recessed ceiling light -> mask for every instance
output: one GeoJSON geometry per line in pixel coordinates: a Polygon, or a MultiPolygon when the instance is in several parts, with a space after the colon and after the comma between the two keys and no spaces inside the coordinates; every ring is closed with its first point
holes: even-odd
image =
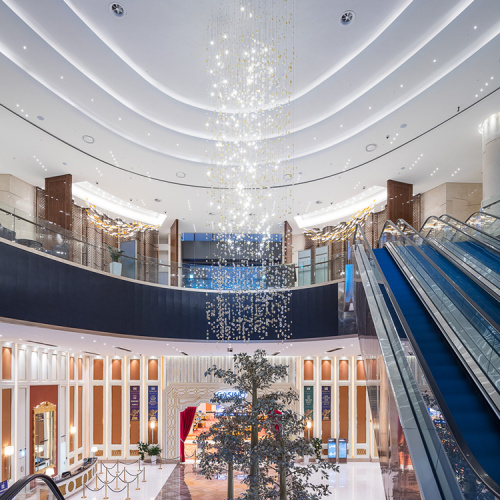
{"type": "Polygon", "coordinates": [[[38,119],[42,121],[44,120],[44,117],[40,115],[38,115],[37,118],[38,119]]]}
{"type": "Polygon", "coordinates": [[[377,144],[371,143],[373,144],[368,144],[365,149],[366,149],[367,152],[372,152],[376,150],[378,146],[377,144]]]}
{"type": "Polygon", "coordinates": [[[109,5],[109,9],[111,14],[114,15],[119,18],[124,16],[126,12],[125,13],[125,9],[121,4],[114,2],[109,5]]]}
{"type": "Polygon", "coordinates": [[[355,13],[350,10],[346,10],[340,17],[340,21],[341,25],[346,26],[347,26],[353,23],[355,19],[355,13]]]}
{"type": "Polygon", "coordinates": [[[157,202],[161,202],[161,199],[157,198],[155,198],[154,201],[157,202]]]}
{"type": "Polygon", "coordinates": [[[404,129],[405,127],[406,129],[407,125],[408,124],[404,123],[400,125],[400,128],[404,129]]]}
{"type": "Polygon", "coordinates": [[[179,178],[185,178],[186,176],[185,172],[179,171],[177,173],[176,171],[176,176],[179,178]]]}
{"type": "Polygon", "coordinates": [[[322,200],[318,200],[317,199],[316,204],[321,204],[324,202],[322,200]]]}
{"type": "Polygon", "coordinates": [[[93,144],[95,141],[95,140],[92,136],[88,135],[83,135],[82,137],[83,141],[89,144],[93,144]]]}
{"type": "Polygon", "coordinates": [[[288,173],[286,174],[284,174],[283,177],[284,180],[287,181],[292,179],[292,174],[288,173]]]}

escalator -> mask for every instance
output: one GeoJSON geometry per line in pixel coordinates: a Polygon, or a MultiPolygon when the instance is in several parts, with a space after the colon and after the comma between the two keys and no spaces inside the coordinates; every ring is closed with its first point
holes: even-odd
{"type": "Polygon", "coordinates": [[[44,474],[34,474],[23,477],[12,485],[0,495],[0,500],[24,500],[30,498],[36,500],[36,499],[47,500],[64,500],[64,497],[59,490],[55,482],[48,476],[44,474]]]}
{"type": "Polygon", "coordinates": [[[498,239],[500,239],[500,217],[486,212],[474,212],[465,222],[469,225],[481,230],[498,239]]]}
{"type": "MultiPolygon", "coordinates": [[[[446,488],[452,488],[450,482],[460,483],[461,493],[455,492],[451,498],[490,499],[500,496],[500,335],[498,329],[500,322],[500,307],[494,293],[486,287],[458,261],[448,260],[445,252],[405,223],[394,224],[387,222],[381,238],[384,247],[372,251],[359,227],[355,237],[354,254],[360,282],[367,297],[369,309],[374,319],[383,311],[391,316],[394,346],[392,350],[394,357],[409,358],[408,351],[429,387],[423,391],[421,381],[415,380],[422,399],[435,401],[444,418],[449,437],[439,436],[447,455],[448,464],[454,471],[454,479],[446,478],[446,488]],[[401,336],[408,338],[411,349],[403,349],[397,345],[401,336]],[[374,286],[380,289],[379,303],[373,300],[374,286]],[[452,441],[452,446],[444,446],[445,441],[452,441]],[[368,278],[372,274],[372,283],[368,278]]],[[[426,473],[418,469],[423,458],[413,451],[419,442],[412,433],[405,432],[417,479],[426,473]]],[[[379,320],[373,320],[381,350],[388,342],[379,320]]],[[[447,498],[441,475],[437,474],[435,478],[440,491],[440,498],[447,498]]],[[[373,355],[366,346],[374,346],[360,340],[364,359],[373,355]]],[[[396,401],[400,385],[391,380],[396,401]]],[[[422,488],[423,479],[419,479],[420,493],[423,498],[429,497],[422,488]]],[[[393,362],[385,360],[386,368],[393,362]]],[[[403,410],[397,406],[401,417],[403,410]]]]}

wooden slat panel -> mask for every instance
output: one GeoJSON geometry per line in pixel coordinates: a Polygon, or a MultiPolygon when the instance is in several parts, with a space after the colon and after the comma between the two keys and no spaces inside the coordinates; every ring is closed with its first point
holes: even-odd
{"type": "Polygon", "coordinates": [[[348,440],[349,426],[349,387],[344,386],[340,386],[339,389],[339,438],[348,440]]]}
{"type": "Polygon", "coordinates": [[[45,218],[63,228],[68,230],[72,230],[72,178],[71,174],[66,174],[45,179],[46,204],[45,207],[45,218]]]}
{"type": "Polygon", "coordinates": [[[132,359],[130,362],[130,380],[140,380],[140,360],[138,359],[132,359]]]}
{"type": "Polygon", "coordinates": [[[83,380],[83,360],[82,358],[78,358],[78,380],[83,380]]]}
{"type": "Polygon", "coordinates": [[[290,224],[286,220],[284,223],[284,240],[283,238],[284,246],[284,264],[288,264],[292,263],[292,229],[290,224]]]}
{"type": "Polygon", "coordinates": [[[151,380],[158,380],[158,360],[156,359],[150,359],[148,362],[148,379],[151,380]]]}
{"type": "Polygon", "coordinates": [[[349,361],[347,360],[339,360],[339,380],[346,381],[344,380],[349,380],[349,361]]]}
{"type": "Polygon", "coordinates": [[[112,380],[121,380],[122,378],[121,369],[122,365],[122,361],[119,359],[113,359],[112,362],[112,380]]]}
{"type": "Polygon", "coordinates": [[[177,266],[179,263],[178,245],[179,239],[179,222],[177,218],[171,226],[170,231],[170,259],[172,267],[171,268],[171,275],[170,284],[173,286],[177,286],[179,281],[177,275],[178,273],[177,266]]]}
{"type": "Polygon", "coordinates": [[[305,360],[304,363],[304,380],[313,380],[314,378],[314,361],[312,360],[305,360]]]}
{"type": "MultiPolygon", "coordinates": [[[[11,413],[12,389],[2,389],[2,421],[1,425],[2,433],[2,481],[9,479],[9,460],[7,456],[4,456],[4,448],[11,445],[11,413]]],[[[15,463],[16,454],[10,458],[15,463]]],[[[11,471],[12,473],[12,466],[11,471]]]]}
{"type": "Polygon", "coordinates": [[[357,388],[357,420],[356,437],[357,443],[366,443],[366,387],[362,386],[358,386],[357,388]]]}
{"type": "Polygon", "coordinates": [[[122,388],[119,386],[112,386],[112,404],[111,435],[111,444],[122,444],[122,388]]]}
{"type": "Polygon", "coordinates": [[[93,363],[94,365],[94,374],[93,376],[94,380],[103,380],[104,360],[102,359],[94,359],[93,363]]]}
{"type": "Polygon", "coordinates": [[[82,409],[83,403],[83,387],[79,385],[78,390],[78,428],[77,426],[78,432],[78,448],[81,448],[83,444],[83,407],[82,409]]]}
{"type": "Polygon", "coordinates": [[[357,372],[357,380],[366,380],[365,373],[364,364],[363,360],[357,360],[356,368],[357,372]]]}
{"type": "Polygon", "coordinates": [[[103,404],[104,400],[103,395],[103,386],[94,386],[93,389],[93,443],[101,445],[104,444],[103,439],[103,404]]]}
{"type": "Polygon", "coordinates": [[[12,376],[12,349],[7,347],[2,347],[2,380],[11,380],[12,376]]]}
{"type": "Polygon", "coordinates": [[[322,360],[321,362],[321,366],[322,380],[325,381],[331,380],[331,360],[322,360]]]}
{"type": "Polygon", "coordinates": [[[413,224],[413,207],[412,203],[413,189],[413,185],[388,179],[387,184],[387,220],[391,220],[395,222],[400,218],[406,220],[409,224],[413,224]]]}
{"type": "MultiPolygon", "coordinates": [[[[70,392],[69,390],[70,399],[69,403],[70,413],[70,430],[71,432],[71,427],[75,426],[75,414],[74,416],[75,410],[75,403],[74,405],[75,400],[74,395],[75,397],[75,388],[74,386],[70,386],[70,392]]],[[[70,448],[69,446],[70,451],[74,451],[74,436],[70,434],[70,448]]]]}

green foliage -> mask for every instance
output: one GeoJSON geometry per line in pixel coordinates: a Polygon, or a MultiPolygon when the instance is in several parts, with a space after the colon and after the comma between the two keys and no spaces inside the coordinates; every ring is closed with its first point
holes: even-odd
{"type": "Polygon", "coordinates": [[[161,453],[161,448],[158,446],[160,445],[148,445],[148,449],[147,452],[149,456],[159,456],[161,453]]]}
{"type": "Polygon", "coordinates": [[[144,460],[146,452],[148,454],[149,444],[145,442],[139,442],[138,441],[137,446],[139,453],[139,455],[141,460],[144,460]]]}
{"type": "MultiPolygon", "coordinates": [[[[226,469],[242,471],[247,475],[244,481],[249,489],[237,498],[249,500],[278,499],[299,500],[316,500],[329,493],[327,485],[310,484],[312,473],[320,471],[323,478],[327,477],[327,470],[339,470],[336,465],[325,462],[303,466],[295,464],[297,458],[314,454],[313,446],[303,438],[306,423],[305,418],[292,409],[300,397],[294,389],[273,392],[273,385],[286,377],[288,369],[286,365],[272,365],[267,358],[265,351],[259,350],[252,355],[242,354],[234,355],[234,370],[222,370],[213,365],[205,374],[218,378],[236,390],[229,398],[217,393],[211,401],[214,404],[224,405],[224,409],[213,426],[198,437],[198,443],[201,449],[200,465],[205,477],[212,478],[216,474],[224,473],[226,469]],[[242,392],[246,393],[246,397],[241,396],[242,392]]],[[[228,491],[228,499],[232,497],[228,491]]]]}
{"type": "Polygon", "coordinates": [[[112,262],[120,262],[120,259],[122,255],[124,252],[124,250],[117,249],[112,247],[109,244],[108,246],[108,251],[109,251],[112,262]]]}
{"type": "Polygon", "coordinates": [[[315,454],[318,460],[321,460],[322,458],[322,440],[319,438],[316,437],[312,439],[312,445],[314,449],[315,454]]]}

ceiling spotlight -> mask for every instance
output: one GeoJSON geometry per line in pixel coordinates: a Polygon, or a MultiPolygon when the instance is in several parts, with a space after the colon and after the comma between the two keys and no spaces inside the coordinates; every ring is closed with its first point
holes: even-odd
{"type": "Polygon", "coordinates": [[[183,171],[178,171],[177,173],[176,171],[176,176],[179,178],[184,178],[186,177],[186,173],[182,172],[183,171]]]}
{"type": "Polygon", "coordinates": [[[365,149],[366,149],[367,152],[372,152],[376,150],[378,146],[377,144],[371,143],[372,144],[368,144],[365,149]]]}
{"type": "Polygon", "coordinates": [[[125,14],[125,10],[123,6],[121,4],[114,2],[109,5],[109,9],[111,13],[112,14],[119,18],[124,16],[125,14]]]}
{"type": "Polygon", "coordinates": [[[340,22],[343,26],[347,26],[353,23],[355,18],[355,14],[352,10],[347,10],[342,14],[340,18],[340,22]]]}

